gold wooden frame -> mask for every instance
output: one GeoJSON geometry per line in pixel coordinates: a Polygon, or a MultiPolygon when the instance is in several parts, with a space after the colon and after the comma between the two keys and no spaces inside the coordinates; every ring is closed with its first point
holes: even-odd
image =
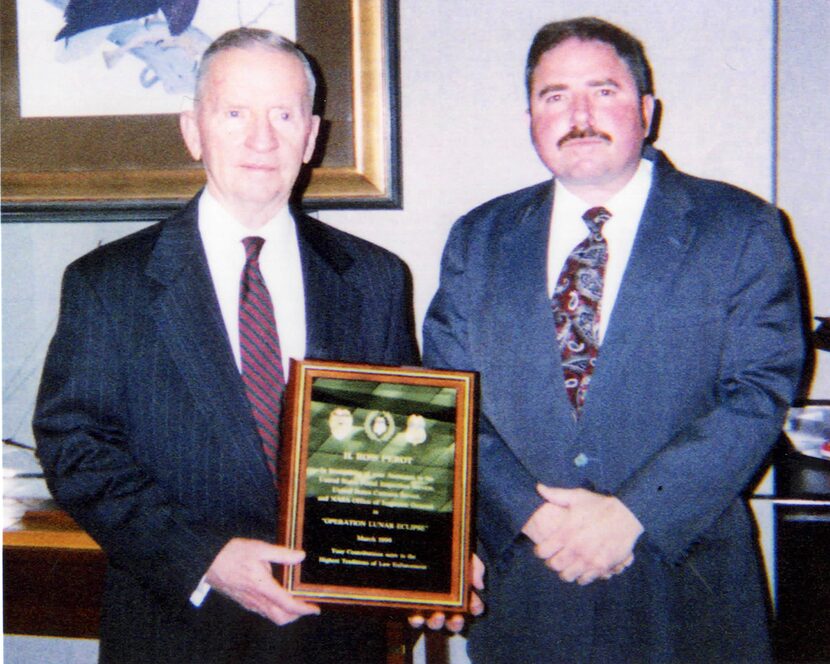
{"type": "MultiPolygon", "coordinates": [[[[202,168],[190,161],[180,142],[176,115],[75,118],[19,118],[15,0],[0,0],[4,24],[2,34],[2,138],[3,144],[2,203],[94,204],[173,203],[190,198],[205,182],[202,168]],[[105,154],[115,162],[101,167],[80,167],[64,157],[65,154],[105,154]],[[133,159],[136,149],[149,157],[171,153],[173,164],[144,169],[140,163],[123,164],[133,159]],[[110,150],[129,149],[130,153],[122,158],[110,150]],[[23,168],[16,164],[18,156],[25,162],[23,168]]],[[[348,116],[338,121],[351,124],[344,133],[331,132],[329,147],[351,157],[344,163],[329,164],[325,157],[311,169],[302,199],[309,208],[366,207],[400,207],[400,174],[398,148],[397,0],[337,0],[348,7],[337,6],[337,13],[347,17],[348,26],[332,26],[330,6],[315,0],[298,0],[298,41],[325,65],[326,60],[351,58],[351,62],[338,62],[337,72],[349,71],[352,82],[348,116]],[[315,54],[314,34],[341,30],[323,43],[351,44],[342,54],[315,54]],[[302,25],[299,20],[301,14],[308,20],[302,25]],[[331,145],[336,140],[347,144],[331,145]]]]}
{"type": "Polygon", "coordinates": [[[302,564],[283,567],[282,584],[293,595],[317,602],[423,610],[467,611],[470,593],[475,454],[476,374],[469,372],[393,367],[312,360],[292,361],[280,447],[279,472],[280,516],[277,541],[288,547],[307,551],[302,564]],[[421,439],[411,439],[409,427],[415,412],[425,427],[421,439]],[[389,422],[380,434],[375,434],[373,417],[389,422]],[[439,399],[438,394],[454,394],[452,403],[439,399]],[[407,427],[396,429],[395,420],[407,427]]]}

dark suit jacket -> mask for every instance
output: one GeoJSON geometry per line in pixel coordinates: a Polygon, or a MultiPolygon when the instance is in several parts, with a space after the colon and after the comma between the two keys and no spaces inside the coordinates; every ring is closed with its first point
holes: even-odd
{"type": "Polygon", "coordinates": [[[440,287],[426,317],[423,358],[428,366],[480,371],[483,413],[480,432],[478,528],[483,556],[488,565],[488,615],[471,633],[471,648],[478,661],[540,661],[762,661],[768,656],[763,592],[752,523],[741,495],[775,441],[802,367],[803,352],[794,261],[777,211],[754,196],[730,186],[681,174],[660,154],[650,149],[646,156],[655,161],[653,183],[580,419],[575,422],[567,399],[546,284],[547,247],[552,198],[550,181],[491,201],[464,216],[453,228],[444,254],[440,287]],[[584,587],[562,583],[536,559],[520,528],[542,502],[534,487],[537,482],[560,487],[584,487],[618,496],[644,525],[633,568],[619,576],[584,587]]]}
{"type": "MultiPolygon", "coordinates": [[[[182,212],[167,221],[100,248],[72,264],[65,272],[59,323],[46,360],[34,421],[39,456],[53,497],[100,543],[109,561],[102,630],[101,659],[109,661],[214,661],[234,641],[257,641],[250,631],[290,636],[287,648],[296,641],[296,627],[280,630],[268,625],[250,625],[251,616],[213,592],[200,610],[187,601],[217,553],[231,537],[275,540],[277,498],[244,389],[230,348],[198,232],[196,198],[182,212]]],[[[305,288],[308,357],[398,365],[416,363],[408,273],[402,262],[387,251],[302,215],[296,215],[305,288]]]]}

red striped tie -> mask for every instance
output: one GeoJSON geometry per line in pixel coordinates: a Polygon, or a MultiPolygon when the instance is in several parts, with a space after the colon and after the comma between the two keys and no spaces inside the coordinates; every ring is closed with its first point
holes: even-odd
{"type": "Polygon", "coordinates": [[[239,326],[242,377],[262,441],[267,463],[272,473],[276,474],[276,456],[279,437],[279,423],[281,407],[281,399],[285,386],[279,340],[272,302],[259,266],[259,255],[265,239],[253,236],[242,239],[246,255],[246,262],[241,276],[240,287],[239,326]]]}

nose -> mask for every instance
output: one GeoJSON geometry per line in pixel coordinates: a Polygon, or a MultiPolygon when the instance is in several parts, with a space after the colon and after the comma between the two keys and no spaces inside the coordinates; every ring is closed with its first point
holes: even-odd
{"type": "Polygon", "coordinates": [[[576,94],[573,99],[571,111],[573,125],[580,128],[591,126],[593,122],[593,109],[591,95],[583,93],[581,94],[576,94]]]}
{"type": "Polygon", "coordinates": [[[256,114],[251,119],[247,135],[247,143],[250,148],[259,151],[268,151],[276,148],[279,144],[277,134],[271,121],[267,114],[256,114]]]}

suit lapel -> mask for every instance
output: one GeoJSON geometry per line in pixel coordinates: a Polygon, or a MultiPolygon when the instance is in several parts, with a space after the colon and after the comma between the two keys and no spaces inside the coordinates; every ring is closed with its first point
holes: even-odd
{"type": "Polygon", "coordinates": [[[320,359],[348,358],[354,356],[354,350],[358,343],[354,335],[359,326],[355,322],[355,317],[359,316],[363,295],[348,281],[348,273],[354,259],[333,239],[320,222],[295,211],[294,216],[297,221],[297,230],[304,281],[306,318],[306,357],[320,359]]]}
{"type": "Polygon", "coordinates": [[[197,226],[197,196],[180,214],[166,222],[148,263],[146,274],[160,284],[159,293],[151,305],[151,314],[155,319],[158,332],[202,413],[216,424],[218,438],[223,444],[238,447],[234,456],[249,475],[248,479],[260,486],[267,470],[255,426],[228,340],[197,226]]]}
{"type": "Polygon", "coordinates": [[[658,154],[655,158],[653,182],[609,324],[580,423],[586,425],[604,418],[605,404],[614,403],[614,393],[625,385],[626,375],[636,364],[638,355],[647,351],[647,342],[655,317],[659,316],[674,284],[694,232],[692,203],[686,191],[675,177],[676,171],[664,157],[658,154]]]}
{"type": "Polygon", "coordinates": [[[498,348],[500,352],[484,357],[484,410],[496,426],[511,442],[511,447],[526,467],[536,474],[542,469],[562,468],[561,459],[553,458],[567,446],[540,441],[540,432],[559,438],[573,436],[574,426],[566,393],[547,288],[547,252],[553,188],[548,183],[531,203],[515,213],[516,224],[503,237],[492,264],[495,268],[491,281],[490,302],[480,314],[488,320],[482,327],[485,338],[477,345],[484,348],[498,348]],[[494,386],[494,392],[488,404],[487,384],[494,386]]]}

